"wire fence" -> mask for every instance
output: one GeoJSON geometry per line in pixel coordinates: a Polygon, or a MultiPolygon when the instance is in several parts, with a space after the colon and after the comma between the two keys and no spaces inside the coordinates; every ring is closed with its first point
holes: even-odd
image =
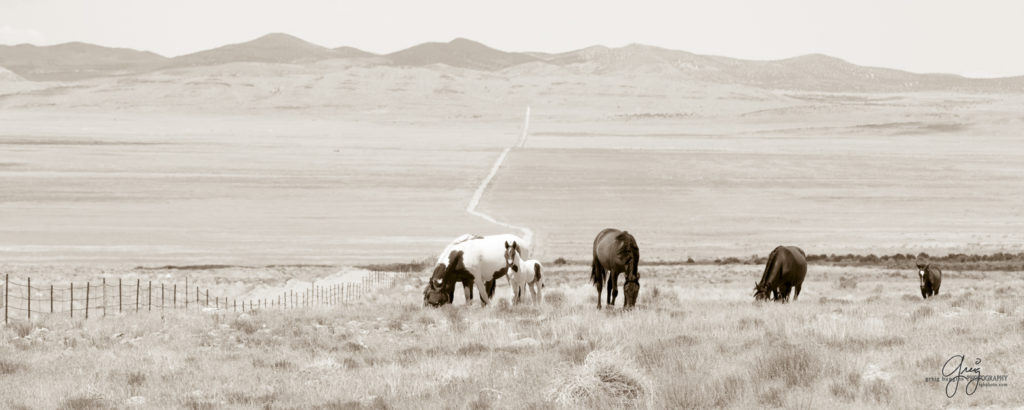
{"type": "Polygon", "coordinates": [[[295,309],[350,304],[364,297],[375,289],[395,287],[399,280],[415,274],[414,272],[370,271],[361,281],[321,284],[314,283],[299,290],[292,289],[283,291],[274,297],[254,298],[238,298],[222,295],[189,282],[187,277],[183,283],[156,283],[139,279],[125,281],[118,279],[114,282],[103,279],[81,283],[69,282],[63,285],[33,283],[31,278],[26,278],[23,282],[12,280],[8,274],[3,275],[2,292],[2,312],[5,325],[11,319],[39,317],[45,315],[65,315],[69,317],[86,319],[126,313],[161,312],[168,310],[212,310],[242,312],[272,309],[295,309]]]}

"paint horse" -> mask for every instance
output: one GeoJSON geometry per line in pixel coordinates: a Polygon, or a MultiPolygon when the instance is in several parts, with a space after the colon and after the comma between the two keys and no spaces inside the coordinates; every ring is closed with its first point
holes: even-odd
{"type": "Polygon", "coordinates": [[[484,238],[482,236],[470,234],[464,234],[451,242],[442,252],[439,256],[433,273],[424,292],[424,306],[430,305],[435,306],[439,306],[448,303],[452,303],[454,299],[455,284],[462,281],[466,303],[469,304],[473,297],[473,281],[471,277],[461,278],[461,280],[455,280],[450,282],[447,288],[442,289],[444,275],[449,261],[449,256],[456,246],[467,241],[484,238]],[[436,291],[438,289],[442,291],[436,291]]]}
{"type": "MultiPolygon", "coordinates": [[[[464,287],[468,284],[477,288],[482,305],[488,304],[493,293],[495,279],[505,276],[506,268],[503,244],[507,241],[517,241],[521,243],[522,239],[514,235],[505,234],[480,237],[473,236],[462,241],[457,241],[445,249],[424,292],[424,305],[439,306],[452,301],[455,283],[462,282],[464,287]]],[[[528,252],[528,248],[524,248],[523,252],[528,252]]]]}
{"type": "Polygon", "coordinates": [[[531,295],[531,299],[534,304],[539,304],[542,300],[542,290],[544,286],[543,282],[542,267],[541,263],[536,260],[523,260],[521,256],[520,245],[515,241],[505,243],[505,254],[507,273],[512,290],[512,304],[516,305],[521,302],[522,296],[526,289],[529,288],[531,295]]]}
{"type": "Polygon", "coordinates": [[[621,273],[625,273],[625,282],[623,288],[625,292],[624,308],[628,309],[635,306],[640,285],[638,272],[639,254],[638,246],[634,237],[626,231],[608,228],[601,231],[594,240],[592,269],[591,278],[597,289],[598,295],[597,308],[601,309],[601,297],[602,287],[607,279],[607,306],[613,306],[618,294],[617,276],[621,273]]]}

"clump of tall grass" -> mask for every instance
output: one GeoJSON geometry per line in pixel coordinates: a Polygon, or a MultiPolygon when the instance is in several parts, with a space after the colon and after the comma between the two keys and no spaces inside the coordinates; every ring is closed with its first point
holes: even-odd
{"type": "Polygon", "coordinates": [[[813,382],[815,374],[819,372],[822,367],[818,352],[799,345],[785,343],[768,349],[761,355],[755,364],[754,370],[757,375],[773,379],[782,379],[787,386],[808,386],[813,382]]]}
{"type": "Polygon", "coordinates": [[[930,306],[922,306],[915,310],[910,316],[910,321],[917,321],[922,319],[926,317],[932,316],[934,313],[934,309],[930,306]]]}
{"type": "Polygon", "coordinates": [[[839,278],[837,284],[837,288],[842,289],[855,289],[858,282],[856,278],[849,276],[844,275],[839,278]]]}
{"type": "Polygon", "coordinates": [[[635,366],[635,361],[620,350],[595,350],[588,354],[582,365],[562,371],[554,381],[554,388],[549,394],[549,399],[561,406],[579,406],[603,408],[653,408],[655,396],[654,386],[647,376],[635,366]]]}
{"type": "Polygon", "coordinates": [[[557,308],[562,306],[566,304],[567,298],[563,291],[559,290],[550,290],[545,292],[543,296],[543,303],[552,307],[557,308]]]}

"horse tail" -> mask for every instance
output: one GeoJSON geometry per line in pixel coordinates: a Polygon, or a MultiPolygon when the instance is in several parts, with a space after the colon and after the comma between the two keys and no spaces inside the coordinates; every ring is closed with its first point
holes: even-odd
{"type": "Polygon", "coordinates": [[[600,288],[603,283],[603,278],[599,273],[600,262],[599,261],[596,249],[595,247],[592,264],[592,268],[591,277],[593,283],[600,288]]]}
{"type": "Polygon", "coordinates": [[[542,267],[540,263],[535,261],[534,265],[534,269],[535,273],[533,280],[533,282],[540,282],[542,278],[542,272],[541,274],[542,267]]]}

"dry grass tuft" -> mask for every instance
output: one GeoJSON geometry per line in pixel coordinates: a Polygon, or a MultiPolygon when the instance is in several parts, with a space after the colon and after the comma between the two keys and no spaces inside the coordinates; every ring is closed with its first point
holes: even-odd
{"type": "Polygon", "coordinates": [[[917,321],[927,317],[934,316],[934,309],[929,306],[922,306],[915,310],[910,316],[910,321],[917,321]]]}
{"type": "Polygon", "coordinates": [[[582,365],[565,371],[556,378],[554,388],[549,395],[550,400],[561,406],[583,406],[595,408],[653,408],[655,394],[652,382],[634,365],[635,361],[619,350],[595,350],[588,354],[582,365]]]}
{"type": "Polygon", "coordinates": [[[111,404],[107,402],[104,398],[94,394],[90,394],[86,395],[78,395],[66,398],[60,405],[59,409],[64,410],[99,410],[111,408],[111,404]]]}
{"type": "Polygon", "coordinates": [[[837,289],[856,289],[858,281],[855,277],[849,276],[844,275],[839,278],[837,284],[837,289]]]}
{"type": "Polygon", "coordinates": [[[557,290],[546,290],[543,296],[544,304],[550,306],[554,308],[559,308],[565,305],[568,300],[564,292],[557,290]]]}
{"type": "Polygon", "coordinates": [[[13,361],[7,358],[0,358],[0,375],[8,375],[13,374],[24,368],[24,365],[21,363],[13,361]]]}
{"type": "Polygon", "coordinates": [[[9,325],[15,332],[19,337],[23,338],[29,335],[35,329],[35,325],[33,322],[25,320],[27,321],[15,321],[9,325]]]}
{"type": "Polygon", "coordinates": [[[754,368],[757,375],[771,379],[782,379],[788,387],[797,386],[809,386],[814,380],[814,376],[820,371],[822,367],[818,352],[803,346],[785,343],[766,349],[762,356],[758,358],[754,368]]]}

